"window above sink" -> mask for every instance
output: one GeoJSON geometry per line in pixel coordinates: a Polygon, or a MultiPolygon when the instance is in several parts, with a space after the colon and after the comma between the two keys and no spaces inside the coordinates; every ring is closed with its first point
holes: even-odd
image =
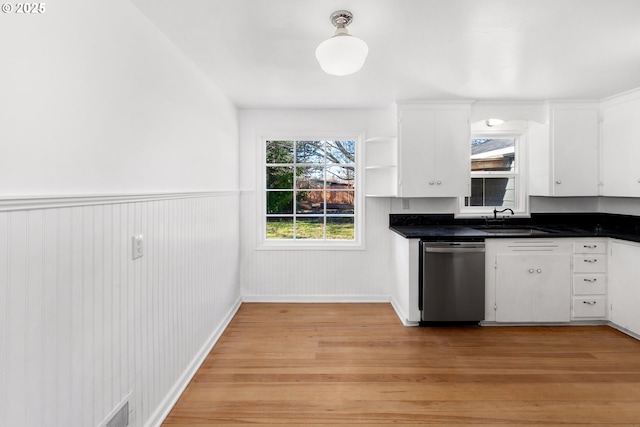
{"type": "MultiPolygon", "coordinates": [[[[456,217],[464,217],[493,216],[493,211],[508,208],[514,212],[516,216],[528,216],[528,203],[526,165],[526,124],[519,122],[506,122],[500,126],[488,127],[484,121],[472,124],[472,131],[470,141],[470,156],[469,165],[470,169],[469,196],[459,198],[458,211],[456,217]]],[[[505,214],[500,217],[509,215],[505,214]]]]}

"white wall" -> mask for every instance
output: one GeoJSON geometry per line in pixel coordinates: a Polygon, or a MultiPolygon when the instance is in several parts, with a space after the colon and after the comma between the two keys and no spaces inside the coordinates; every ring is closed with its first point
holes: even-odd
{"type": "MultiPolygon", "coordinates": [[[[596,197],[530,197],[530,212],[535,213],[590,212],[610,212],[606,207],[611,205],[616,202],[603,203],[596,197]]],[[[428,213],[439,214],[454,213],[457,209],[458,200],[455,198],[417,198],[413,199],[408,199],[408,207],[402,203],[402,199],[391,199],[391,213],[398,214],[428,213]]]]}
{"type": "Polygon", "coordinates": [[[598,197],[530,197],[530,208],[532,213],[570,213],[581,212],[592,213],[599,212],[598,197]]]}
{"type": "Polygon", "coordinates": [[[131,391],[132,426],[157,425],[239,304],[239,219],[238,114],[232,103],[127,0],[99,2],[60,0],[48,3],[43,15],[1,15],[0,22],[0,283],[0,426],[96,426],[131,391]],[[131,235],[143,233],[147,251],[141,259],[131,260],[131,235]]]}
{"type": "Polygon", "coordinates": [[[46,14],[38,15],[3,14],[0,26],[0,50],[3,56],[0,77],[0,196],[192,191],[237,189],[237,127],[228,125],[236,121],[236,110],[227,98],[191,63],[127,0],[92,2],[77,0],[59,0],[47,4],[46,14]]]}
{"type": "Polygon", "coordinates": [[[241,168],[241,237],[241,275],[243,300],[272,301],[370,301],[389,300],[390,261],[389,252],[390,235],[388,229],[389,199],[366,198],[365,250],[257,250],[258,220],[257,191],[263,184],[257,182],[257,174],[261,164],[259,135],[265,133],[290,132],[334,132],[365,133],[366,137],[396,135],[395,111],[390,110],[246,110],[240,112],[241,168]]]}
{"type": "Polygon", "coordinates": [[[640,198],[605,197],[601,197],[598,201],[599,211],[601,212],[628,215],[635,215],[640,216],[640,198]]]}

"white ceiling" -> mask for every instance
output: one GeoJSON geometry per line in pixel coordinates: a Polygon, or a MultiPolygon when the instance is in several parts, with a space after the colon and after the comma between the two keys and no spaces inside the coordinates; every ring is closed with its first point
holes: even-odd
{"type": "Polygon", "coordinates": [[[312,107],[316,108],[355,107],[387,107],[395,100],[426,99],[527,100],[566,99],[598,99],[640,86],[640,0],[179,0],[132,0],[153,23],[172,41],[241,108],[312,107]],[[328,15],[339,9],[349,9],[355,17],[348,31],[369,43],[369,56],[362,70],[352,76],[338,77],[323,74],[314,56],[316,46],[335,32],[328,15]]]}

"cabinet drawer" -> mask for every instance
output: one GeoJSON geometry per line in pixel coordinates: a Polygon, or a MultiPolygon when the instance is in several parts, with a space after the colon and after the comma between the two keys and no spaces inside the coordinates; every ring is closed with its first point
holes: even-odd
{"type": "Polygon", "coordinates": [[[586,241],[579,241],[573,243],[573,253],[589,253],[606,254],[606,245],[604,242],[586,241]]]}
{"type": "Polygon", "coordinates": [[[606,275],[603,273],[595,273],[591,274],[573,274],[573,295],[604,295],[606,292],[606,275]]]}
{"type": "Polygon", "coordinates": [[[592,297],[573,297],[573,311],[572,318],[601,318],[606,316],[606,306],[605,302],[606,300],[604,296],[596,296],[592,297]]]}
{"type": "Polygon", "coordinates": [[[602,273],[606,271],[606,255],[600,254],[582,254],[578,255],[573,255],[573,268],[575,273],[583,273],[602,272],[602,273]]]}

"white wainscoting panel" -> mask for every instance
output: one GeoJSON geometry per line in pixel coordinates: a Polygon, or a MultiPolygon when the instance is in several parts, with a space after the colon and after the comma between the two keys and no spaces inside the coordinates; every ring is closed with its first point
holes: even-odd
{"type": "Polygon", "coordinates": [[[361,250],[257,250],[256,194],[252,192],[245,192],[242,197],[241,231],[242,239],[242,297],[244,302],[390,302],[390,273],[391,269],[389,243],[392,233],[388,228],[388,199],[378,198],[366,198],[365,234],[365,248],[361,250]]]}
{"type": "Polygon", "coordinates": [[[98,426],[130,391],[130,426],[158,425],[239,305],[239,195],[235,192],[142,201],[83,205],[81,199],[73,206],[45,208],[17,207],[0,213],[0,426],[43,426],[78,427],[98,426]],[[144,257],[132,260],[132,235],[144,235],[144,257]]]}

